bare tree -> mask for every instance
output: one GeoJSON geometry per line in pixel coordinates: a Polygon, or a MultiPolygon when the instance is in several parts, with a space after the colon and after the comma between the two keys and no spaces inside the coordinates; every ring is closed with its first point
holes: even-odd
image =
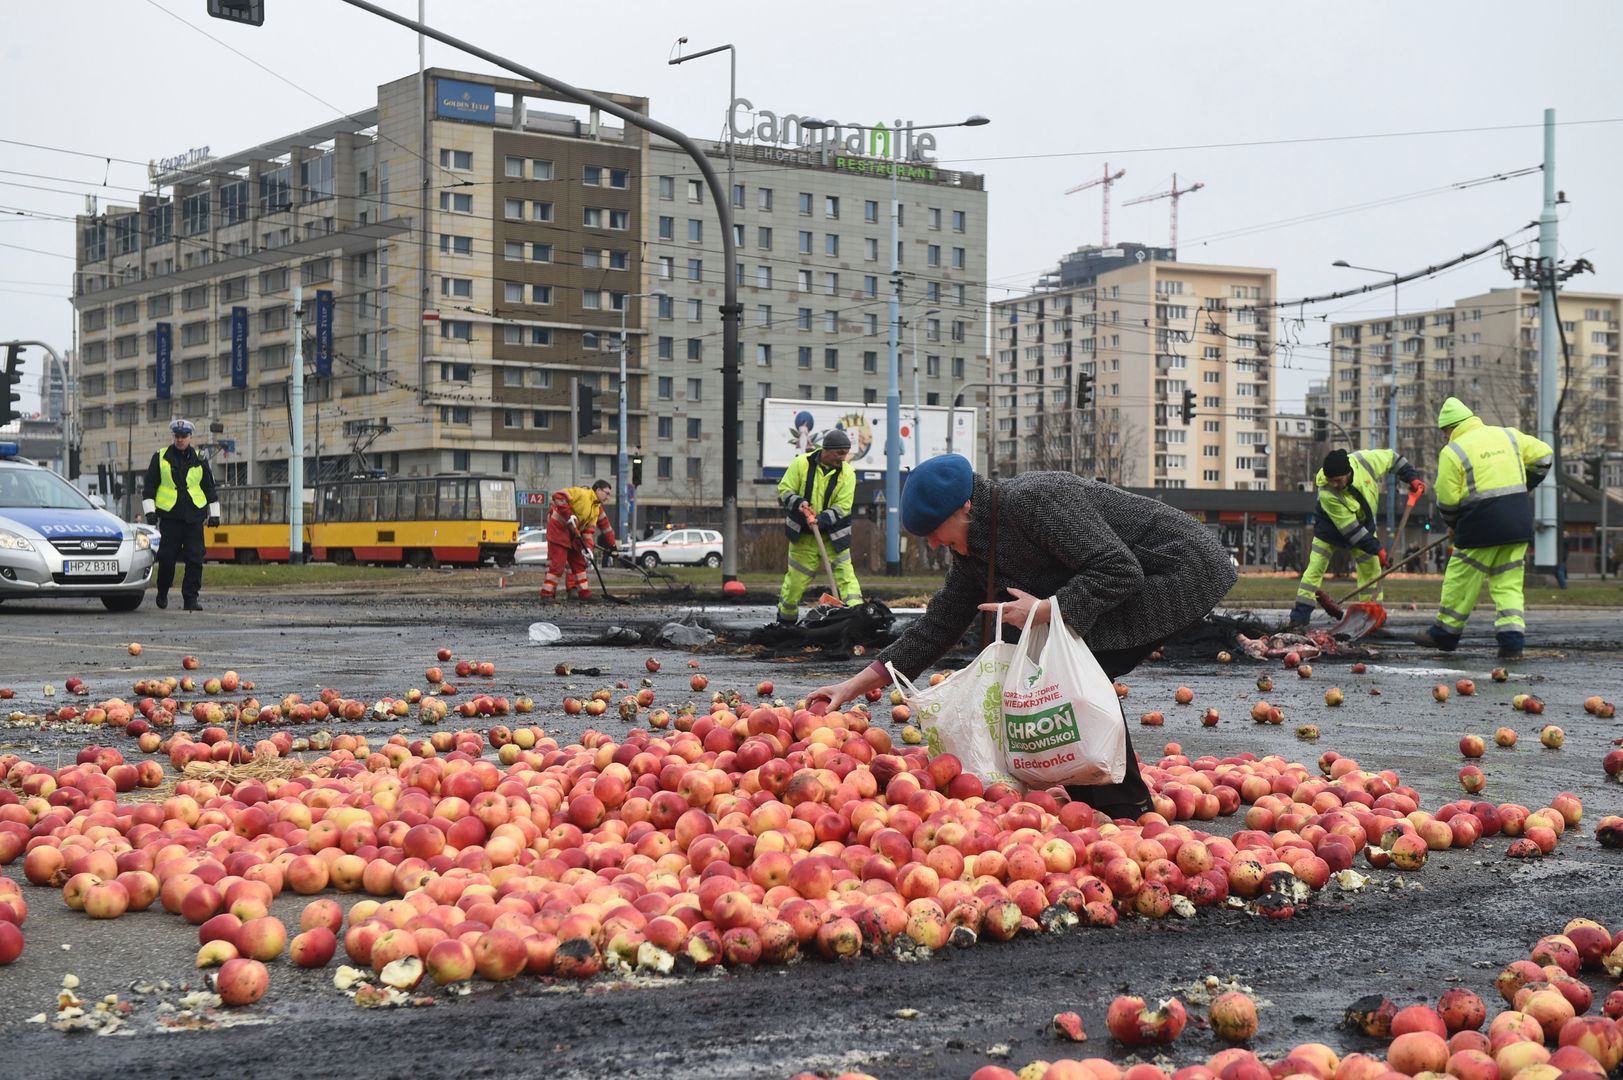
{"type": "Polygon", "coordinates": [[[1077,456],[1074,471],[1123,487],[1133,486],[1139,482],[1138,474],[1146,449],[1142,441],[1145,436],[1143,427],[1116,407],[1097,406],[1081,414],[1076,443],[1077,456]]]}

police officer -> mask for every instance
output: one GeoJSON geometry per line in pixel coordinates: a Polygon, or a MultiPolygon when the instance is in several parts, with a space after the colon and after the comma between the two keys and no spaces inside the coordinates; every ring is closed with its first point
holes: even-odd
{"type": "Polygon", "coordinates": [[[170,425],[174,443],[152,456],[145,478],[142,506],[146,522],[159,526],[161,537],[157,559],[158,564],[156,606],[166,609],[177,557],[185,557],[182,593],[185,611],[201,611],[199,599],[205,553],[204,523],[216,528],[220,522],[220,508],[214,480],[208,464],[191,445],[194,424],[184,419],[174,419],[170,425]]]}
{"type": "Polygon", "coordinates": [[[821,445],[796,456],[784,473],[776,490],[785,514],[785,530],[790,540],[787,570],[781,587],[778,618],[781,623],[795,623],[802,594],[817,572],[822,557],[812,530],[814,522],[828,551],[840,601],[849,606],[862,603],[861,589],[851,561],[851,513],[855,492],[855,472],[847,461],[852,442],[845,429],[835,428],[824,434],[821,445]]]}
{"type": "Polygon", "coordinates": [[[1501,659],[1517,659],[1523,655],[1526,628],[1523,607],[1524,558],[1534,530],[1533,506],[1526,494],[1542,482],[1553,464],[1553,449],[1541,440],[1509,427],[1489,427],[1457,398],[1449,397],[1440,408],[1438,423],[1448,441],[1440,453],[1435,494],[1437,509],[1450,528],[1455,547],[1446,568],[1439,609],[1433,625],[1417,634],[1415,642],[1451,652],[1457,647],[1468,617],[1486,583],[1496,607],[1495,631],[1501,659]]]}

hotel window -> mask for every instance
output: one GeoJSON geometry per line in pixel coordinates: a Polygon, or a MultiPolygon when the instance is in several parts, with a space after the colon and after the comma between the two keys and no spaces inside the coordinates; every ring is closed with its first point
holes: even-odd
{"type": "Polygon", "coordinates": [[[447,169],[465,171],[472,169],[472,152],[442,148],[439,152],[440,168],[447,169]]]}

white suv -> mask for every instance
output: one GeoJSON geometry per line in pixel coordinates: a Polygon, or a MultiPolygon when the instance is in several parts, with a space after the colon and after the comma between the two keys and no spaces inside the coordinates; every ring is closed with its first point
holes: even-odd
{"type": "Polygon", "coordinates": [[[720,567],[722,559],[723,538],[718,530],[687,528],[656,533],[648,539],[635,542],[635,560],[646,569],[652,569],[663,563],[720,567]]]}

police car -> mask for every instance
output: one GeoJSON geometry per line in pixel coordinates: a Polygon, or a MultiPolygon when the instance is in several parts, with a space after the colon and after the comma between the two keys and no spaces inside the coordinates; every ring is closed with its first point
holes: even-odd
{"type": "Polygon", "coordinates": [[[59,475],[19,455],[16,443],[0,443],[0,603],[8,599],[99,598],[109,611],[132,611],[141,606],[155,560],[155,551],[148,537],[86,497],[59,475]]]}

